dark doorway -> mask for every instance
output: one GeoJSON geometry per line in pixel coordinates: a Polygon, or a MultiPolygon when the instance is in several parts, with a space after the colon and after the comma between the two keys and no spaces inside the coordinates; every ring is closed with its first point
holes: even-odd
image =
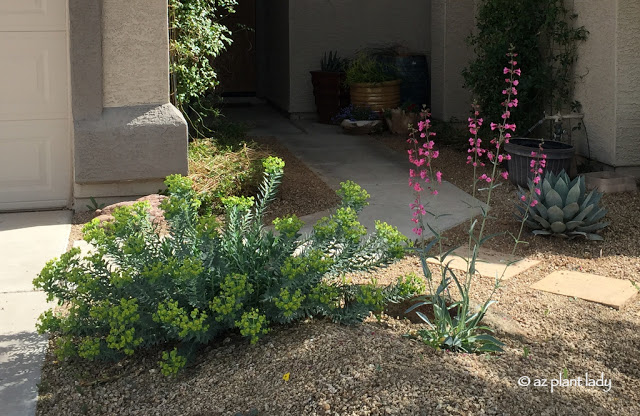
{"type": "Polygon", "coordinates": [[[235,12],[224,19],[223,23],[233,32],[232,37],[233,43],[215,60],[215,66],[219,82],[218,90],[224,97],[251,97],[256,95],[256,75],[257,71],[256,54],[256,0],[239,0],[235,12]]]}

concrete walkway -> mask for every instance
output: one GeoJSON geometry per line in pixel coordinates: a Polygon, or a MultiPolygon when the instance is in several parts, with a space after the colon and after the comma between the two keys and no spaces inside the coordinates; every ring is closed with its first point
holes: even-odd
{"type": "MultiPolygon", "coordinates": [[[[360,219],[362,224],[371,230],[378,219],[395,226],[406,236],[413,239],[415,235],[411,230],[415,226],[411,221],[411,212],[409,205],[415,198],[412,190],[408,185],[408,172],[411,166],[406,156],[393,151],[369,136],[356,136],[344,134],[339,126],[321,124],[306,120],[290,121],[268,105],[255,105],[248,107],[227,108],[223,112],[230,120],[244,122],[250,127],[250,136],[275,136],[294,154],[325,181],[333,189],[338,189],[341,181],[352,180],[368,191],[371,196],[370,205],[363,210],[360,219]]],[[[473,215],[479,214],[482,203],[448,182],[444,182],[437,187],[439,194],[434,196],[423,193],[423,202],[429,211],[437,215],[447,215],[430,221],[431,226],[440,232],[466,221],[473,215]]],[[[302,219],[308,224],[322,215],[309,216],[302,219]]]]}
{"type": "Polygon", "coordinates": [[[49,260],[60,255],[66,250],[71,226],[71,211],[38,212],[0,214],[0,416],[26,416],[35,414],[37,399],[37,384],[40,380],[40,373],[47,345],[47,337],[38,335],[35,329],[35,324],[39,315],[52,305],[47,304],[45,293],[33,291],[32,281],[49,260]]]}

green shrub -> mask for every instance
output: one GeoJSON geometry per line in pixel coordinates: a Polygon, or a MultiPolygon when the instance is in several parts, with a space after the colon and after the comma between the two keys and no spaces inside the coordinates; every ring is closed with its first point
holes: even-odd
{"type": "Polygon", "coordinates": [[[227,218],[222,226],[211,216],[197,214],[200,203],[189,179],[174,174],[166,180],[170,196],[163,204],[168,227],[165,236],[149,219],[146,202],[115,210],[113,223],[101,223],[95,220],[85,226],[84,239],[95,247],[94,252],[82,258],[77,248],[48,263],[33,283],[66,308],[66,314],[44,313],[40,318],[38,330],[57,334],[57,352],[61,358],[77,355],[86,359],[118,358],[157,345],[168,348],[159,363],[164,374],[175,374],[185,363],[190,352],[228,331],[237,331],[253,343],[274,324],[284,324],[307,317],[327,317],[337,322],[354,323],[362,320],[390,299],[396,299],[419,293],[419,281],[401,278],[398,286],[383,289],[373,284],[352,286],[344,281],[343,274],[355,270],[366,270],[387,264],[404,255],[405,238],[393,227],[377,221],[375,232],[367,236],[356,215],[366,204],[367,193],[352,182],[343,184],[339,193],[343,198],[341,206],[334,215],[323,218],[309,235],[301,237],[302,222],[294,216],[274,221],[276,232],[266,230],[261,223],[267,204],[274,198],[285,164],[275,157],[264,160],[264,178],[257,198],[231,197],[223,199],[227,218]]]}

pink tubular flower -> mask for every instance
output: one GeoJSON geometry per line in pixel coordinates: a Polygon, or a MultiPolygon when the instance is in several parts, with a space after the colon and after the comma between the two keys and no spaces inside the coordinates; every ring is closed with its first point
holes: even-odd
{"type": "Polygon", "coordinates": [[[534,200],[531,201],[530,205],[531,207],[535,207],[538,203],[538,201],[534,199],[534,200]]]}
{"type": "Polygon", "coordinates": [[[501,175],[505,181],[506,180],[508,179],[508,173],[507,171],[503,171],[502,173],[501,171],[501,175]]]}
{"type": "Polygon", "coordinates": [[[437,173],[436,171],[436,178],[438,183],[441,183],[442,181],[442,174],[439,170],[437,173]]]}

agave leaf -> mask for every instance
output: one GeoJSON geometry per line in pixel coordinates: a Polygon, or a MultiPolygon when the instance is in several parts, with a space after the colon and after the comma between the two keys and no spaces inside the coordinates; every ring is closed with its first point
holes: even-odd
{"type": "Polygon", "coordinates": [[[608,211],[604,208],[600,208],[599,210],[587,216],[585,222],[588,224],[594,223],[604,217],[608,211]]]}
{"type": "Polygon", "coordinates": [[[524,216],[527,211],[525,207],[524,207],[520,204],[518,204],[514,207],[520,212],[521,216],[524,216]]]}
{"type": "Polygon", "coordinates": [[[562,209],[557,206],[551,206],[548,210],[548,219],[550,223],[557,222],[562,222],[564,218],[564,213],[562,209]]]}
{"type": "Polygon", "coordinates": [[[589,233],[590,232],[596,231],[604,228],[608,226],[610,224],[607,222],[600,222],[602,223],[589,224],[591,225],[577,227],[575,231],[585,232],[589,233]]]}
{"type": "Polygon", "coordinates": [[[601,235],[593,233],[589,233],[585,236],[590,240],[599,241],[603,241],[604,239],[601,235]]]}
{"type": "Polygon", "coordinates": [[[558,192],[553,189],[549,190],[545,195],[545,206],[546,204],[548,208],[553,206],[562,207],[563,205],[563,200],[561,196],[558,192]]]}
{"type": "Polygon", "coordinates": [[[528,227],[534,230],[539,230],[543,228],[543,226],[539,223],[530,220],[526,220],[525,223],[528,227]]]}
{"type": "Polygon", "coordinates": [[[548,214],[546,206],[540,202],[537,205],[536,203],[535,209],[539,212],[540,216],[546,219],[548,219],[548,214]]]}
{"type": "Polygon", "coordinates": [[[586,216],[594,209],[595,205],[596,204],[593,204],[588,206],[579,213],[573,220],[574,221],[583,221],[586,216]]]}
{"type": "Polygon", "coordinates": [[[575,221],[570,221],[566,223],[567,229],[568,230],[573,230],[579,226],[583,225],[585,223],[582,221],[577,221],[573,220],[575,221]]]}
{"type": "Polygon", "coordinates": [[[552,233],[551,231],[547,230],[534,230],[531,232],[535,235],[551,235],[552,233]]]}
{"type": "Polygon", "coordinates": [[[568,185],[567,182],[563,176],[560,176],[557,181],[555,186],[554,189],[560,196],[562,198],[563,204],[564,204],[569,191],[568,185]]]}
{"type": "Polygon", "coordinates": [[[579,210],[579,206],[576,201],[568,205],[566,205],[563,209],[564,216],[564,220],[569,220],[575,217],[579,210]]]}
{"type": "Polygon", "coordinates": [[[550,227],[550,223],[546,220],[538,215],[532,215],[533,218],[537,221],[546,229],[547,229],[550,227]]]}
{"type": "Polygon", "coordinates": [[[586,195],[580,205],[581,210],[584,210],[591,202],[591,200],[595,192],[596,191],[592,190],[586,195]]]}
{"type": "Polygon", "coordinates": [[[573,231],[567,234],[571,237],[569,238],[571,238],[579,236],[583,236],[583,237],[587,238],[587,233],[583,232],[573,231]]]}
{"type": "Polygon", "coordinates": [[[542,186],[542,190],[544,195],[546,195],[549,191],[553,189],[549,178],[548,176],[550,175],[545,175],[545,178],[543,179],[542,186]]]}
{"type": "Polygon", "coordinates": [[[572,186],[567,195],[565,202],[566,205],[571,205],[569,204],[577,203],[581,194],[580,191],[580,185],[581,184],[577,183],[572,186]]]}
{"type": "Polygon", "coordinates": [[[563,233],[565,230],[566,232],[567,227],[563,222],[559,221],[552,223],[550,229],[555,233],[563,233]]]}

